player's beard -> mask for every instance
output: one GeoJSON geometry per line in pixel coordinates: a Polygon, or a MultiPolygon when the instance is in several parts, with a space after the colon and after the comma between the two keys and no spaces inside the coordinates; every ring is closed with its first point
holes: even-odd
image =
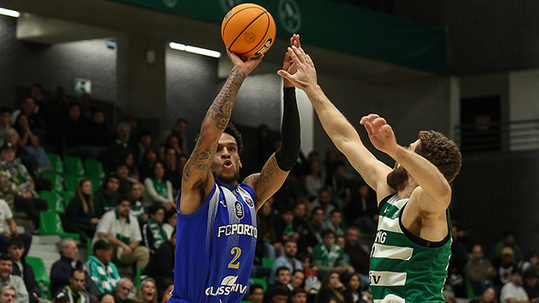
{"type": "Polygon", "coordinates": [[[224,176],[221,174],[216,174],[216,178],[217,178],[225,182],[229,183],[233,183],[238,181],[240,176],[239,171],[236,171],[233,176],[229,177],[224,176]]]}
{"type": "Polygon", "coordinates": [[[396,167],[387,175],[387,182],[389,186],[397,190],[398,191],[400,191],[404,189],[407,183],[409,178],[408,173],[405,168],[400,165],[396,167]]]}

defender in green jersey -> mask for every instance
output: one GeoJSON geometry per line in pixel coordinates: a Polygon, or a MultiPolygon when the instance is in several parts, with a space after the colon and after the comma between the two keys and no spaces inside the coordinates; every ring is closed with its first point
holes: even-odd
{"type": "Polygon", "coordinates": [[[449,184],[458,173],[461,163],[461,154],[456,144],[438,132],[430,131],[419,131],[419,139],[406,148],[398,145],[393,130],[386,120],[375,114],[367,115],[359,121],[366,129],[370,140],[374,147],[392,157],[396,162],[394,169],[379,161],[364,145],[355,129],[325,95],[317,82],[317,76],[313,61],[300,47],[291,46],[288,51],[298,71],[293,74],[283,71],[277,72],[282,76],[306,92],[325,130],[336,146],[347,158],[351,164],[361,175],[368,185],[376,191],[380,217],[376,238],[371,253],[370,281],[374,303],[406,303],[445,302],[442,292],[450,257],[451,229],[448,209],[451,199],[451,188],[449,184]]]}

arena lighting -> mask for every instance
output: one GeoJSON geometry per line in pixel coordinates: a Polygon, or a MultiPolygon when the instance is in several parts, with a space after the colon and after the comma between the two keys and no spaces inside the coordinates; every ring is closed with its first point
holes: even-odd
{"type": "Polygon", "coordinates": [[[203,55],[216,58],[220,58],[221,54],[220,52],[206,49],[187,45],[181,44],[180,43],[170,42],[169,47],[176,50],[184,51],[197,54],[203,55]]]}
{"type": "Polygon", "coordinates": [[[20,15],[21,14],[17,11],[12,10],[3,8],[0,8],[0,15],[3,15],[18,18],[20,15]]]}

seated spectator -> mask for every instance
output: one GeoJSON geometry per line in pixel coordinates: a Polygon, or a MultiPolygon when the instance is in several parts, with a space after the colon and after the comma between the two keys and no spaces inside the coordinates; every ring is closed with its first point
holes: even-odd
{"type": "Polygon", "coordinates": [[[136,183],[131,183],[129,192],[128,193],[128,197],[131,204],[131,214],[138,218],[139,222],[143,222],[147,220],[148,216],[146,213],[146,209],[143,205],[144,199],[144,188],[143,184],[139,182],[134,182],[136,183]]]}
{"type": "Polygon", "coordinates": [[[175,208],[171,208],[165,212],[165,223],[163,223],[163,229],[167,235],[167,239],[171,239],[173,232],[174,234],[176,230],[177,218],[177,212],[175,208]]]}
{"type": "Polygon", "coordinates": [[[332,202],[333,201],[332,196],[332,188],[328,186],[324,186],[319,192],[319,194],[317,198],[312,202],[311,207],[312,209],[320,207],[324,212],[324,220],[329,219],[329,216],[331,213],[335,208],[335,207],[332,202]]]}
{"type": "Polygon", "coordinates": [[[149,260],[149,252],[147,248],[140,245],[142,239],[138,220],[130,214],[131,204],[126,196],[120,196],[117,201],[116,209],[106,212],[101,218],[97,226],[93,242],[95,242],[100,239],[106,239],[113,247],[113,252],[112,261],[117,260],[125,264],[131,264],[135,262],[136,268],[144,268],[147,264],[149,260]]]}
{"type": "Polygon", "coordinates": [[[109,174],[105,179],[101,187],[95,191],[94,196],[94,200],[96,208],[96,213],[98,217],[101,217],[104,213],[109,211],[115,209],[117,200],[119,196],[118,190],[120,181],[120,179],[117,175],[113,174],[109,174]]]}
{"type": "Polygon", "coordinates": [[[345,273],[346,271],[350,274],[354,273],[354,268],[346,264],[346,260],[344,256],[344,250],[339,246],[335,244],[335,235],[333,231],[329,230],[325,230],[322,234],[323,242],[314,247],[313,252],[311,256],[311,262],[313,266],[317,266],[320,271],[326,271],[334,270],[340,274],[345,273]]]}
{"type": "Polygon", "coordinates": [[[292,292],[292,293],[291,297],[292,303],[306,303],[307,301],[307,293],[305,289],[303,288],[295,288],[292,292]]]}
{"type": "Polygon", "coordinates": [[[139,166],[139,180],[143,181],[147,179],[148,178],[152,178],[154,174],[153,170],[156,163],[158,161],[156,149],[152,147],[148,147],[145,151],[142,158],[141,162],[139,166]]]}
{"type": "Polygon", "coordinates": [[[93,109],[90,104],[91,102],[91,98],[90,94],[86,93],[81,93],[77,98],[77,103],[80,107],[81,117],[81,119],[87,123],[88,122],[92,119],[92,115],[93,109]]]}
{"type": "Polygon", "coordinates": [[[511,277],[511,281],[507,283],[502,287],[500,297],[500,301],[504,303],[529,303],[529,299],[527,294],[523,287],[520,285],[522,281],[522,276],[518,269],[514,269],[511,277]]]}
{"type": "Polygon", "coordinates": [[[174,199],[172,192],[173,191],[171,182],[165,179],[165,167],[163,162],[159,161],[154,165],[154,177],[150,178],[146,178],[144,182],[146,197],[148,201],[155,202],[159,202],[168,207],[166,208],[175,207],[174,199]]]}
{"type": "Polygon", "coordinates": [[[489,256],[489,260],[494,264],[495,260],[501,256],[502,252],[505,247],[510,247],[513,251],[514,256],[513,261],[517,264],[523,260],[523,255],[521,247],[516,242],[515,237],[516,239],[515,232],[510,229],[505,231],[503,235],[503,239],[498,242],[491,251],[489,256]]]}
{"type": "Polygon", "coordinates": [[[92,238],[95,233],[95,230],[99,220],[96,207],[92,195],[92,184],[90,180],[86,178],[82,178],[78,182],[75,194],[68,203],[63,220],[64,231],[78,233],[81,235],[81,242],[86,243],[88,239],[92,238]]]}
{"type": "Polygon", "coordinates": [[[263,301],[264,294],[263,290],[263,286],[261,284],[255,283],[256,284],[252,284],[249,288],[249,292],[248,296],[249,300],[248,301],[252,303],[262,303],[263,301]]]}
{"type": "Polygon", "coordinates": [[[187,162],[188,158],[189,157],[185,154],[180,154],[179,156],[178,154],[177,166],[177,170],[180,175],[180,177],[182,176],[184,168],[187,162]]]}
{"type": "Polygon", "coordinates": [[[164,158],[166,179],[170,181],[174,190],[178,192],[181,186],[181,173],[178,168],[178,156],[180,155],[174,147],[165,147],[164,158]]]}
{"type": "Polygon", "coordinates": [[[174,288],[174,280],[172,279],[166,279],[159,283],[158,286],[158,302],[165,303],[167,303],[172,295],[171,294],[171,293],[174,288]]]}
{"type": "Polygon", "coordinates": [[[9,284],[6,284],[0,288],[0,303],[17,303],[16,298],[16,292],[15,287],[9,284]]]}
{"type": "Polygon", "coordinates": [[[109,127],[106,122],[104,112],[98,109],[94,109],[92,115],[91,120],[87,122],[86,126],[86,131],[87,135],[86,140],[87,144],[97,147],[101,150],[100,155],[104,154],[108,145],[111,140],[111,133],[109,127]]]}
{"type": "Polygon", "coordinates": [[[129,151],[124,151],[120,156],[120,163],[124,163],[126,166],[128,171],[127,174],[126,178],[140,182],[139,174],[138,170],[133,153],[129,151]]]}
{"type": "Polygon", "coordinates": [[[179,146],[184,154],[189,154],[188,146],[185,134],[188,126],[187,120],[180,117],[176,122],[173,128],[169,130],[166,130],[160,134],[156,143],[156,147],[167,146],[166,142],[170,135],[173,134],[180,138],[179,146]]]}
{"type": "Polygon", "coordinates": [[[275,259],[278,253],[282,248],[282,242],[279,242],[279,239],[276,234],[276,229],[275,225],[274,214],[272,206],[273,202],[273,197],[271,197],[261,208],[257,213],[258,231],[257,251],[256,255],[260,258],[265,257],[275,259]]]}
{"type": "Polygon", "coordinates": [[[0,253],[8,252],[7,251],[8,244],[11,239],[20,238],[24,245],[24,251],[28,253],[32,240],[32,235],[23,233],[19,234],[17,230],[17,226],[12,213],[11,209],[5,200],[0,199],[0,253]]]}
{"type": "Polygon", "coordinates": [[[514,253],[511,247],[507,247],[503,249],[501,257],[500,257],[494,261],[493,266],[497,274],[497,275],[494,279],[494,284],[500,288],[511,281],[511,277],[512,273],[517,267],[513,260],[514,256],[514,253]]]}
{"type": "Polygon", "coordinates": [[[143,269],[142,275],[146,275],[155,280],[158,285],[163,281],[167,279],[174,279],[174,271],[175,251],[176,245],[175,230],[173,236],[170,240],[165,241],[150,258],[150,261],[144,270],[143,269]]]}
{"type": "Polygon", "coordinates": [[[472,284],[474,291],[475,295],[480,295],[484,293],[486,289],[493,285],[493,280],[497,275],[496,271],[489,261],[483,258],[484,256],[483,251],[481,245],[475,245],[472,250],[472,258],[470,258],[465,266],[465,271],[470,283],[472,284]]]}
{"type": "Polygon", "coordinates": [[[157,303],[157,292],[156,285],[154,280],[150,278],[148,278],[143,281],[142,282],[138,291],[135,297],[135,301],[139,303],[157,303]]]}
{"type": "Polygon", "coordinates": [[[17,125],[16,120],[18,119],[19,115],[23,114],[27,116],[29,127],[34,134],[38,137],[40,142],[43,144],[46,142],[46,126],[40,110],[40,106],[36,104],[34,98],[29,97],[24,99],[21,105],[21,108],[14,112],[11,121],[11,125],[17,125]]]}
{"type": "Polygon", "coordinates": [[[294,239],[290,239],[284,242],[283,250],[284,254],[276,259],[272,267],[271,274],[268,281],[270,284],[275,282],[276,273],[277,269],[283,267],[287,267],[291,273],[297,270],[303,270],[303,266],[299,260],[295,258],[297,251],[297,244],[294,239]]]}
{"type": "Polygon", "coordinates": [[[110,142],[107,148],[106,157],[107,160],[106,163],[109,169],[114,167],[115,164],[118,163],[120,156],[122,152],[127,151],[132,152],[136,159],[138,156],[138,150],[136,146],[130,141],[131,127],[126,123],[120,123],[117,128],[116,138],[110,142]]]}
{"type": "Polygon", "coordinates": [[[539,257],[536,251],[530,252],[527,256],[526,260],[520,263],[519,266],[520,271],[524,273],[525,272],[529,270],[531,270],[535,271],[536,275],[539,276],[539,257]]]}
{"type": "Polygon", "coordinates": [[[13,269],[12,273],[14,276],[18,276],[22,278],[24,282],[26,289],[29,294],[29,302],[35,303],[39,302],[39,298],[41,297],[41,290],[36,280],[33,268],[26,261],[24,256],[25,252],[24,244],[20,238],[11,238],[8,244],[8,252],[13,264],[13,269]]]}
{"type": "Polygon", "coordinates": [[[310,162],[310,167],[308,175],[306,176],[304,180],[307,197],[312,202],[318,195],[319,190],[323,188],[324,182],[321,177],[321,173],[320,164],[318,160],[310,162]]]}
{"type": "Polygon", "coordinates": [[[57,247],[60,254],[60,259],[52,264],[50,271],[50,278],[51,282],[50,287],[51,294],[55,294],[61,288],[65,286],[70,284],[70,280],[75,269],[83,270],[83,263],[79,260],[77,260],[78,250],[77,244],[72,238],[67,238],[62,240],[58,243],[57,247]],[[74,262],[74,265],[71,263],[74,262]]]}
{"type": "Polygon", "coordinates": [[[128,193],[131,185],[132,184],[140,181],[133,179],[129,177],[129,172],[128,165],[124,162],[120,162],[115,166],[114,170],[114,174],[119,178],[119,183],[118,192],[119,194],[124,195],[128,193]]]}
{"type": "Polygon", "coordinates": [[[375,233],[377,227],[378,217],[378,210],[375,196],[368,185],[361,180],[357,188],[352,191],[352,200],[345,206],[344,211],[346,222],[350,225],[358,227],[370,233],[375,233]]]}
{"type": "Polygon", "coordinates": [[[94,243],[92,248],[93,252],[89,257],[85,265],[88,270],[89,275],[102,293],[110,293],[114,291],[120,277],[115,264],[111,262],[112,251],[111,246],[107,241],[100,239],[94,243]]]}
{"type": "Polygon", "coordinates": [[[11,143],[15,151],[15,158],[20,158],[21,162],[26,168],[29,173],[34,177],[36,172],[38,171],[39,165],[36,157],[28,152],[27,150],[23,148],[18,145],[19,139],[19,135],[17,131],[13,128],[6,130],[5,139],[5,143],[11,143]]]}
{"type": "Polygon", "coordinates": [[[63,138],[65,141],[68,155],[83,158],[98,159],[101,153],[101,149],[99,147],[91,145],[87,140],[88,131],[84,122],[80,118],[80,106],[77,104],[70,104],[68,111],[68,119],[64,122],[63,131],[63,138]]]}
{"type": "Polygon", "coordinates": [[[4,146],[5,140],[5,135],[7,130],[12,129],[12,127],[10,123],[12,116],[12,111],[10,108],[6,107],[2,107],[1,109],[0,107],[0,144],[4,146]]]}
{"type": "Polygon", "coordinates": [[[115,303],[115,298],[113,294],[109,293],[103,293],[98,299],[98,303],[115,303]]]}
{"type": "Polygon", "coordinates": [[[304,270],[305,280],[305,289],[309,295],[317,294],[321,286],[321,282],[318,278],[318,267],[315,266],[311,267],[310,262],[310,255],[305,252],[300,252],[297,256],[302,264],[304,270]]]}
{"type": "Polygon", "coordinates": [[[130,293],[133,287],[133,283],[127,278],[121,278],[118,282],[117,286],[114,293],[115,299],[115,303],[135,303],[135,301],[129,298],[130,293]]]}
{"type": "Polygon", "coordinates": [[[346,179],[345,174],[346,170],[346,166],[344,161],[336,161],[333,167],[333,169],[330,174],[329,171],[325,181],[325,185],[331,187],[335,206],[341,211],[347,203],[350,202],[351,198],[350,182],[346,179]]]}
{"type": "Polygon", "coordinates": [[[17,131],[19,135],[18,146],[25,149],[28,153],[32,155],[37,159],[38,165],[38,170],[41,171],[47,169],[51,170],[51,164],[48,158],[45,149],[41,145],[40,139],[32,132],[29,122],[29,118],[24,114],[20,114],[17,118],[15,122],[14,127],[17,131]]]}
{"type": "Polygon", "coordinates": [[[305,276],[304,272],[301,270],[296,270],[292,272],[291,277],[289,284],[289,286],[293,289],[300,288],[304,288],[305,276]]]}
{"type": "Polygon", "coordinates": [[[285,289],[286,293],[285,294],[286,298],[285,303],[287,301],[290,294],[291,290],[288,285],[290,281],[290,268],[284,266],[277,269],[275,276],[275,282],[269,285],[268,285],[263,301],[265,303],[270,303],[278,289],[285,289]]]}
{"type": "Polygon", "coordinates": [[[316,298],[316,302],[319,303],[327,302],[331,299],[338,303],[345,303],[347,302],[344,294],[345,288],[343,284],[340,280],[338,271],[333,270],[329,270],[326,274],[323,279],[321,288],[316,298]]]}
{"type": "Polygon", "coordinates": [[[323,225],[323,229],[327,229],[331,230],[335,233],[336,237],[342,236],[344,235],[344,231],[342,230],[340,226],[342,221],[342,212],[339,210],[336,209],[332,210],[328,219],[324,221],[323,225]]]}
{"type": "Polygon", "coordinates": [[[291,295],[290,297],[291,292],[290,290],[283,287],[277,287],[272,293],[271,303],[286,303],[291,300],[290,299],[291,295]]]}
{"type": "Polygon", "coordinates": [[[165,209],[160,202],[154,202],[148,209],[149,218],[142,228],[143,238],[144,245],[147,247],[151,255],[155,253],[162,243],[168,240],[167,236],[162,227],[165,214],[165,209]]]}
{"type": "Polygon", "coordinates": [[[527,294],[529,299],[530,299],[530,303],[535,303],[538,301],[539,295],[539,288],[538,277],[536,273],[533,269],[529,269],[529,270],[524,272],[523,275],[523,281],[524,279],[523,287],[527,294]]]}
{"type": "Polygon", "coordinates": [[[90,303],[90,294],[86,291],[84,287],[85,283],[85,273],[81,270],[73,270],[72,276],[70,279],[70,284],[63,287],[55,294],[53,299],[55,303],[90,303]]]}
{"type": "MultiPolygon", "coordinates": [[[[139,132],[138,136],[137,145],[136,143],[138,150],[139,158],[137,158],[135,162],[138,164],[143,163],[144,157],[146,150],[152,146],[152,137],[151,132],[147,129],[143,129],[139,132]]],[[[144,179],[140,179],[138,180],[142,180],[144,179]]]]}
{"type": "Polygon", "coordinates": [[[12,274],[13,270],[13,262],[9,254],[5,253],[0,256],[0,288],[8,284],[14,286],[16,294],[16,301],[20,303],[29,303],[29,295],[24,282],[20,276],[16,276],[12,274]]]}
{"type": "Polygon", "coordinates": [[[344,295],[347,302],[354,303],[363,303],[368,302],[364,299],[372,300],[372,298],[367,291],[362,292],[361,281],[362,278],[357,273],[353,273],[349,278],[347,286],[344,295]]]}
{"type": "Polygon", "coordinates": [[[295,231],[293,225],[294,213],[292,209],[285,209],[280,212],[278,219],[277,217],[276,230],[276,235],[281,243],[289,239],[297,240],[299,237],[299,233],[295,231]]]}
{"type": "Polygon", "coordinates": [[[18,209],[24,210],[30,219],[34,224],[36,231],[39,229],[39,212],[48,209],[48,205],[45,200],[36,197],[35,187],[32,178],[24,166],[20,163],[20,159],[15,159],[15,151],[11,143],[7,143],[2,146],[0,154],[2,158],[0,162],[0,190],[3,197],[0,195],[12,208],[14,206],[18,209]]]}
{"type": "Polygon", "coordinates": [[[305,246],[308,253],[311,254],[314,247],[322,242],[322,236],[324,216],[324,210],[319,207],[312,209],[310,220],[299,230],[300,238],[303,242],[302,244],[305,246]]]}
{"type": "Polygon", "coordinates": [[[344,238],[345,240],[344,251],[350,259],[350,263],[354,268],[355,272],[360,276],[361,290],[367,290],[369,286],[369,272],[370,256],[369,252],[365,251],[363,247],[359,244],[358,240],[359,234],[358,230],[354,228],[349,228],[346,232],[344,238]]]}
{"type": "Polygon", "coordinates": [[[479,297],[475,299],[470,301],[469,303],[498,303],[496,292],[496,290],[492,287],[490,287],[479,297]]]}

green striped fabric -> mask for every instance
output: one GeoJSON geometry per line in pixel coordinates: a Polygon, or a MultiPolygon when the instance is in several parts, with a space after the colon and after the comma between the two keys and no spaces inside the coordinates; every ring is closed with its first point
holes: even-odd
{"type": "Polygon", "coordinates": [[[429,247],[414,242],[404,233],[400,220],[402,210],[409,199],[398,200],[395,193],[380,210],[380,216],[376,238],[371,251],[370,275],[370,282],[374,303],[446,302],[442,293],[451,254],[451,241],[452,230],[448,211],[447,215],[449,230],[449,240],[438,247],[429,247]]]}

